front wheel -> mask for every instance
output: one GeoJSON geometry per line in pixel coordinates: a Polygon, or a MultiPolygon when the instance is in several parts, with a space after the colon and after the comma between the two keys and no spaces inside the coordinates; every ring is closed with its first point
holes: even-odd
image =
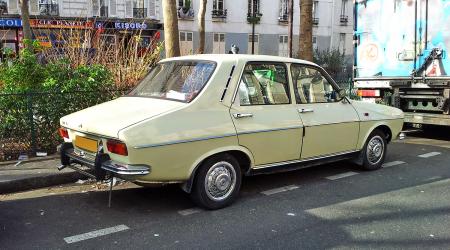
{"type": "Polygon", "coordinates": [[[241,174],[241,170],[238,161],[232,156],[228,154],[224,154],[215,156],[208,159],[201,165],[195,178],[193,189],[191,195],[192,200],[198,205],[207,209],[218,209],[230,205],[237,197],[240,189],[242,177],[241,174]]]}
{"type": "Polygon", "coordinates": [[[367,140],[362,152],[363,161],[362,164],[363,169],[368,170],[375,170],[381,168],[384,161],[387,149],[387,144],[385,134],[379,130],[374,130],[370,135],[367,140]]]}

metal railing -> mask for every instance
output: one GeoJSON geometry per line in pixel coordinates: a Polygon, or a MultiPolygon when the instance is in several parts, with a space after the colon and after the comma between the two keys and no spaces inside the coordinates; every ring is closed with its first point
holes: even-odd
{"type": "Polygon", "coordinates": [[[58,4],[39,4],[39,11],[40,15],[55,16],[59,16],[59,9],[58,4]]]}
{"type": "Polygon", "coordinates": [[[60,144],[62,140],[59,136],[57,131],[59,127],[59,119],[64,116],[71,113],[115,98],[126,93],[129,90],[104,90],[100,91],[54,92],[4,93],[0,93],[0,135],[0,161],[11,160],[17,160],[19,156],[25,154],[29,156],[35,156],[36,152],[44,152],[51,154],[56,152],[56,146],[60,144]]]}
{"type": "Polygon", "coordinates": [[[212,10],[212,17],[215,18],[226,18],[227,16],[227,9],[215,9],[217,10],[212,10]]]}
{"type": "Polygon", "coordinates": [[[346,15],[340,15],[340,23],[343,24],[347,24],[348,22],[348,16],[346,15]]]}
{"type": "Polygon", "coordinates": [[[288,14],[286,13],[282,14],[280,14],[278,18],[278,21],[281,22],[288,22],[288,14]]]}
{"type": "Polygon", "coordinates": [[[318,25],[319,23],[319,18],[314,17],[312,20],[312,24],[314,25],[318,25]]]}
{"type": "Polygon", "coordinates": [[[147,16],[147,8],[133,8],[133,17],[136,18],[146,18],[147,16]]]}

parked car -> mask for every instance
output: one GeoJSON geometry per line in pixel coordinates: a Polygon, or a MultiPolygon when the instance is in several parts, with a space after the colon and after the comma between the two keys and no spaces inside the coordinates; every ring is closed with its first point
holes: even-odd
{"type": "Polygon", "coordinates": [[[231,204],[237,197],[241,186],[242,176],[291,170],[350,158],[367,170],[373,170],[381,167],[385,157],[388,143],[399,135],[403,124],[403,114],[401,110],[387,106],[350,100],[323,69],[311,62],[283,57],[244,55],[196,55],[161,60],[149,73],[134,90],[125,96],[66,116],[61,119],[61,135],[66,139],[61,148],[61,162],[66,166],[77,163],[94,169],[97,177],[102,178],[108,173],[141,185],[151,184],[180,183],[183,190],[190,194],[196,204],[209,209],[218,209],[231,204]]]}

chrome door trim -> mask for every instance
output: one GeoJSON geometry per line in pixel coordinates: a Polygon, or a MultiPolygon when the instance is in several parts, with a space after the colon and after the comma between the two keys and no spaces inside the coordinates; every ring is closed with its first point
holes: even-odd
{"type": "Polygon", "coordinates": [[[195,142],[207,140],[224,138],[229,137],[236,136],[236,134],[234,133],[229,133],[231,134],[226,134],[218,136],[212,136],[199,138],[189,139],[183,140],[173,141],[162,143],[150,144],[135,146],[132,148],[136,149],[140,149],[156,147],[171,145],[185,143],[191,142],[195,142]]]}
{"type": "Polygon", "coordinates": [[[312,157],[304,159],[294,160],[281,162],[266,164],[256,166],[251,169],[262,169],[267,168],[274,167],[291,164],[297,163],[306,162],[314,160],[318,160],[332,157],[337,156],[339,156],[347,154],[359,152],[359,150],[350,150],[352,151],[347,151],[330,154],[314,157],[312,157]]]}
{"type": "Polygon", "coordinates": [[[295,129],[299,129],[304,127],[302,126],[294,126],[290,127],[281,128],[271,129],[257,130],[241,132],[237,133],[238,136],[241,135],[257,133],[271,132],[278,131],[288,130],[295,129]]]}

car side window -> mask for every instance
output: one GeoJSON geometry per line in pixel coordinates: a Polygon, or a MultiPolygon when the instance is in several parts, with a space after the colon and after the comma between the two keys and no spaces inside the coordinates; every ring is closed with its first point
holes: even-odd
{"type": "Polygon", "coordinates": [[[334,102],[338,101],[338,96],[337,91],[333,87],[318,69],[309,66],[301,65],[297,65],[293,64],[291,67],[291,71],[292,79],[294,87],[294,91],[296,98],[297,103],[319,103],[334,102]]]}
{"type": "Polygon", "coordinates": [[[248,63],[245,68],[240,81],[238,93],[241,106],[256,105],[265,105],[286,104],[290,103],[286,66],[282,64],[258,63],[248,63]]]}

